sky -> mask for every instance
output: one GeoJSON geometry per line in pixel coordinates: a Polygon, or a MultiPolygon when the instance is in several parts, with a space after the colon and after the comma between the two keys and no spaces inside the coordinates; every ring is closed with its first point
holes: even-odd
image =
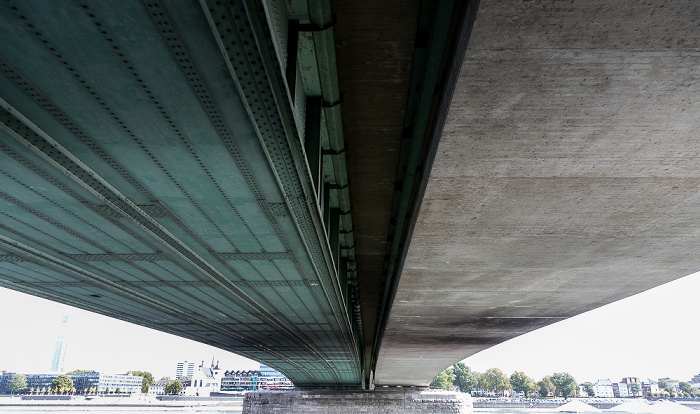
{"type": "MultiPolygon", "coordinates": [[[[686,381],[700,373],[700,272],[667,284],[521,336],[481,352],[463,361],[474,370],[482,372],[490,368],[499,368],[509,375],[514,371],[522,371],[536,380],[555,372],[569,372],[580,382],[606,378],[616,381],[627,376],[656,379],[666,377],[686,381]]],[[[158,379],[164,376],[174,377],[176,363],[185,360],[209,364],[213,358],[219,361],[223,370],[258,369],[258,362],[196,342],[6,289],[0,287],[0,371],[31,373],[49,372],[61,319],[69,316],[65,337],[68,345],[64,370],[89,369],[110,373],[121,373],[131,370],[149,371],[158,379]]]]}
{"type": "Polygon", "coordinates": [[[124,373],[131,370],[151,372],[157,380],[165,376],[174,378],[177,362],[186,361],[209,365],[213,359],[220,361],[220,369],[259,369],[259,363],[235,354],[190,340],[36,297],[0,287],[0,371],[27,373],[49,373],[62,318],[67,315],[68,321],[64,334],[64,340],[68,345],[64,363],[64,372],[78,369],[93,370],[109,373],[124,373]]]}

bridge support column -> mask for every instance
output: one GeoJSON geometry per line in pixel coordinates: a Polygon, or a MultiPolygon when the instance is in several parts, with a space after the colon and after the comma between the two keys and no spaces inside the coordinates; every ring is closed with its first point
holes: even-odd
{"type": "Polygon", "coordinates": [[[394,389],[389,390],[379,389],[372,391],[348,390],[312,390],[278,391],[256,391],[247,393],[244,399],[242,414],[273,414],[356,413],[371,414],[375,413],[428,414],[453,414],[472,413],[472,404],[471,397],[467,394],[453,392],[427,391],[412,389],[394,389]]]}

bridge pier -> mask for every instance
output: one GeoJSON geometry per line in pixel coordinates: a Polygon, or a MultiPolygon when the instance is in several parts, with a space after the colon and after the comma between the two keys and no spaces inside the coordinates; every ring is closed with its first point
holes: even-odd
{"type": "Polygon", "coordinates": [[[352,413],[370,413],[443,414],[455,414],[472,413],[472,399],[468,394],[453,392],[420,390],[408,388],[394,388],[390,389],[377,389],[373,391],[349,390],[305,390],[283,391],[256,391],[247,393],[244,399],[242,414],[267,414],[352,413]]]}

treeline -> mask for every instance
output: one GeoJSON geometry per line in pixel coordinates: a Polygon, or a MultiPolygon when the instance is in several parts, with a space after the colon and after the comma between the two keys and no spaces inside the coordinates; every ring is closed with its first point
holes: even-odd
{"type": "Polygon", "coordinates": [[[691,397],[695,397],[700,396],[700,391],[693,388],[691,384],[687,382],[669,379],[663,379],[659,380],[658,384],[660,391],[659,396],[665,396],[667,395],[673,397],[679,396],[691,397]]]}
{"type": "Polygon", "coordinates": [[[433,388],[452,390],[456,387],[461,391],[466,393],[481,392],[488,394],[501,395],[506,391],[510,390],[523,393],[526,397],[531,393],[537,391],[541,397],[554,396],[560,396],[565,398],[578,395],[579,388],[575,379],[569,373],[557,373],[546,376],[541,380],[537,382],[522,372],[516,371],[509,377],[499,369],[495,368],[489,369],[483,373],[473,371],[463,363],[459,363],[439,373],[430,385],[433,388]]]}

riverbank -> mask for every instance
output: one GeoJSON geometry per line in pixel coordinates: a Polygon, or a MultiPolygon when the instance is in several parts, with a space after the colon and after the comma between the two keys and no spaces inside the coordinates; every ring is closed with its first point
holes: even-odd
{"type": "MultiPolygon", "coordinates": [[[[556,398],[546,399],[524,398],[519,399],[491,398],[480,398],[476,397],[473,401],[474,408],[485,409],[497,409],[506,408],[510,409],[517,408],[527,409],[548,410],[555,409],[571,401],[571,399],[556,398]]],[[[584,398],[580,400],[598,409],[605,410],[621,404],[626,400],[617,398],[584,398]]]]}
{"type": "Polygon", "coordinates": [[[37,409],[59,411],[91,411],[95,409],[99,410],[120,411],[141,411],[184,410],[191,411],[196,408],[204,408],[208,411],[234,411],[242,409],[243,396],[220,397],[170,397],[166,399],[160,399],[150,396],[136,395],[138,396],[117,396],[95,397],[73,396],[66,398],[62,396],[43,396],[43,398],[35,398],[40,396],[8,397],[0,398],[0,411],[31,411],[37,409]]]}
{"type": "MultiPolygon", "coordinates": [[[[574,398],[566,400],[562,398],[546,399],[531,399],[481,398],[476,397],[473,401],[474,412],[477,413],[501,413],[505,409],[509,413],[557,412],[558,407],[575,400],[579,400],[599,410],[608,410],[612,411],[617,406],[637,400],[647,402],[646,399],[614,398],[574,398]]],[[[700,399],[674,399],[673,401],[686,407],[696,410],[700,413],[700,399]]],[[[661,402],[664,400],[656,400],[651,403],[661,402]]]]}
{"type": "MultiPolygon", "coordinates": [[[[209,397],[187,397],[171,396],[158,398],[151,396],[135,395],[133,396],[26,396],[0,396],[0,413],[29,412],[76,412],[80,411],[91,412],[140,412],[147,411],[152,413],[163,412],[214,412],[241,413],[244,395],[232,395],[209,397]]],[[[571,401],[562,399],[508,399],[474,398],[473,403],[475,413],[539,413],[550,413],[557,412],[557,408],[571,401]]],[[[613,398],[581,398],[580,400],[600,410],[607,410],[633,400],[613,398]]],[[[695,409],[700,414],[700,400],[678,400],[677,402],[687,407],[695,409]]]]}

